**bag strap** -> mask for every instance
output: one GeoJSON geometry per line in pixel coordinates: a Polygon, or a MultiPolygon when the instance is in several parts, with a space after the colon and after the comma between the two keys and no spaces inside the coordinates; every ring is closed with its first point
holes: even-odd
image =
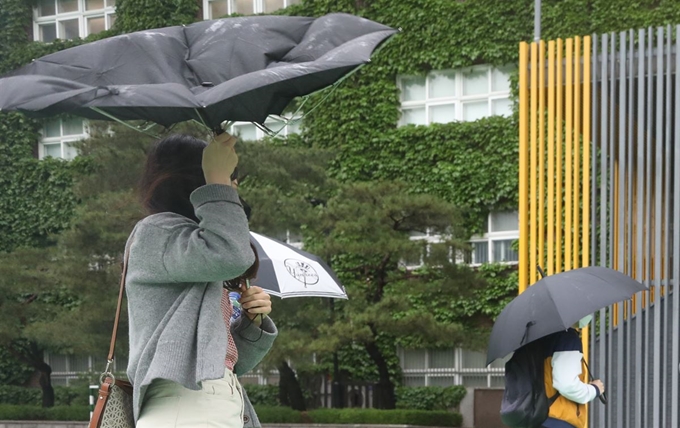
{"type": "Polygon", "coordinates": [[[100,428],[102,423],[103,414],[105,410],[111,391],[112,384],[107,382],[103,382],[100,387],[98,396],[96,404],[88,428],[100,428]]]}
{"type": "Polygon", "coordinates": [[[126,247],[120,283],[120,287],[115,316],[109,351],[107,358],[107,364],[103,375],[111,375],[110,370],[113,363],[115,352],[115,348],[123,300],[126,283],[126,277],[128,268],[130,248],[134,234],[134,230],[129,242],[129,243],[126,247]]]}

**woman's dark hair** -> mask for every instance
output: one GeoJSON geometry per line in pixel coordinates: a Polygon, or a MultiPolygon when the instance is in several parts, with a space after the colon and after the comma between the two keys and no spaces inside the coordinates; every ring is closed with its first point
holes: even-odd
{"type": "Polygon", "coordinates": [[[172,212],[192,219],[198,222],[194,212],[194,208],[190,201],[190,194],[199,187],[206,184],[202,167],[202,154],[207,142],[188,135],[175,134],[167,137],[157,142],[149,152],[139,188],[143,206],[149,215],[164,212],[172,212]]]}
{"type": "Polygon", "coordinates": [[[238,277],[224,282],[223,286],[230,290],[238,290],[241,286],[244,281],[256,278],[259,267],[259,259],[258,252],[251,242],[250,246],[255,256],[255,261],[247,271],[238,277]]]}
{"type": "MultiPolygon", "coordinates": [[[[188,135],[175,134],[158,141],[149,152],[143,174],[139,186],[142,203],[148,215],[164,212],[170,212],[178,214],[199,222],[190,199],[191,192],[206,184],[202,166],[202,160],[203,150],[208,144],[204,141],[188,135]]],[[[240,277],[224,282],[228,288],[238,289],[243,281],[255,278],[259,267],[259,258],[255,247],[251,244],[252,249],[255,255],[255,263],[240,277]]]]}

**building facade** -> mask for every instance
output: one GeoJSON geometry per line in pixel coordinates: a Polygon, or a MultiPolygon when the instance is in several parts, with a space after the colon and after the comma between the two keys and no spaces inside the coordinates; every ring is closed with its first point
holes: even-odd
{"type": "MultiPolygon", "coordinates": [[[[424,76],[398,76],[397,82],[401,95],[399,126],[413,125],[422,126],[438,123],[473,121],[496,115],[508,117],[513,114],[513,102],[511,98],[510,77],[516,68],[515,64],[499,68],[484,65],[459,69],[435,70],[424,76]]],[[[459,349],[440,350],[398,350],[404,370],[404,383],[410,386],[434,386],[465,385],[471,387],[503,387],[502,362],[490,368],[483,366],[484,357],[482,353],[459,349]]],[[[83,38],[111,28],[116,18],[115,0],[40,0],[33,11],[33,40],[48,43],[58,39],[83,38]]],[[[454,256],[458,261],[474,265],[497,262],[515,264],[519,259],[513,244],[519,237],[518,212],[494,212],[489,215],[482,233],[472,237],[470,244],[471,250],[454,256]]],[[[71,143],[88,137],[88,121],[75,117],[45,120],[38,149],[39,158],[51,157],[69,160],[78,155],[71,143]]],[[[298,2],[298,0],[199,0],[202,19],[214,19],[230,14],[248,15],[271,12],[298,2]]],[[[94,371],[100,366],[95,358],[56,354],[46,356],[46,360],[53,368],[53,383],[66,386],[83,372],[94,371]]],[[[230,131],[246,140],[257,140],[266,136],[260,128],[251,123],[234,123],[230,131]]],[[[264,124],[281,136],[299,132],[300,123],[288,117],[286,124],[274,117],[264,124]]],[[[260,373],[251,376],[248,381],[263,384],[277,381],[277,375],[260,373]]],[[[427,233],[412,236],[413,240],[427,240],[428,246],[437,244],[439,237],[427,233]]],[[[404,262],[408,268],[417,268],[423,261],[419,259],[404,262]]],[[[295,245],[300,245],[298,238],[289,233],[284,240],[295,245]]],[[[122,360],[117,362],[119,370],[126,366],[122,360]]]]}

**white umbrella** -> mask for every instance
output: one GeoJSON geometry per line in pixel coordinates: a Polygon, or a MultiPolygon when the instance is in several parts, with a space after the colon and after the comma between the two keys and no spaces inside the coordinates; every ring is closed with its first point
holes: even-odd
{"type": "Polygon", "coordinates": [[[260,264],[256,279],[251,281],[251,285],[256,285],[281,298],[298,297],[323,297],[347,299],[347,295],[344,288],[334,273],[321,258],[274,239],[251,232],[251,243],[257,248],[260,264]]]}

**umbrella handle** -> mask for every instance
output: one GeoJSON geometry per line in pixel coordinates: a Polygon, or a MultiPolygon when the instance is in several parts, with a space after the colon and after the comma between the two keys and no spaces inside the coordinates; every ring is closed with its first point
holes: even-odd
{"type": "Polygon", "coordinates": [[[545,273],[541,266],[539,265],[537,265],[537,270],[541,277],[541,279],[546,277],[545,273]]]}
{"type": "MultiPolygon", "coordinates": [[[[587,372],[591,382],[595,380],[594,376],[593,376],[589,367],[584,357],[582,360],[586,367],[587,372]]],[[[607,399],[606,394],[607,393],[603,392],[598,396],[600,402],[604,405],[607,405],[607,399]]]]}

